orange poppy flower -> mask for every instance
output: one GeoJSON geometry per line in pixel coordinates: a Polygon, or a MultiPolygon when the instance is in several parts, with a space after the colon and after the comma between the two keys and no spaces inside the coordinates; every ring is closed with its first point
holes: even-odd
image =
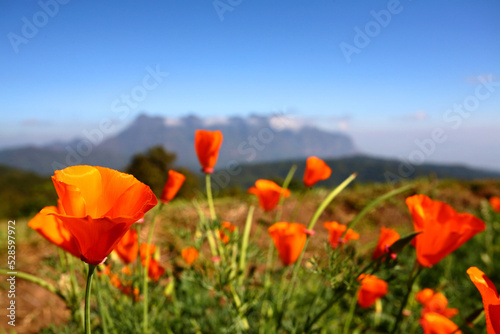
{"type": "Polygon", "coordinates": [[[485,226],[484,222],[478,218],[468,213],[458,213],[451,207],[443,202],[435,201],[424,195],[414,195],[406,199],[406,203],[413,218],[414,227],[416,232],[423,231],[414,238],[418,262],[423,266],[431,267],[471,238],[476,234],[484,230],[485,226]]]}
{"type": "Polygon", "coordinates": [[[328,179],[330,177],[332,170],[323,160],[313,156],[310,156],[306,161],[306,167],[303,179],[305,186],[310,187],[316,184],[317,182],[328,179]]]}
{"type": "Polygon", "coordinates": [[[322,225],[329,231],[329,242],[334,249],[340,244],[344,244],[350,240],[355,240],[359,239],[359,234],[348,228],[348,230],[342,238],[341,237],[344,233],[347,227],[344,225],[338,223],[338,222],[333,221],[331,222],[326,222],[322,225]]]}
{"type": "Polygon", "coordinates": [[[482,297],[485,313],[487,329],[487,334],[496,334],[500,333],[500,299],[497,290],[492,282],[481,270],[476,267],[471,267],[466,271],[469,275],[471,280],[479,291],[482,297]]]}
{"type": "Polygon", "coordinates": [[[301,224],[297,223],[278,222],[269,227],[268,231],[278,252],[283,264],[287,266],[296,262],[303,249],[304,246],[307,239],[306,227],[301,224]]]}
{"type": "Polygon", "coordinates": [[[154,259],[150,259],[150,262],[148,268],[148,277],[154,281],[158,281],[160,277],[164,274],[165,270],[165,268],[164,267],[160,265],[158,261],[154,259]]]}
{"type": "MultiPolygon", "coordinates": [[[[376,244],[375,250],[373,254],[372,259],[376,259],[385,254],[389,252],[389,247],[396,241],[400,239],[399,233],[394,230],[389,228],[381,227],[381,229],[377,245],[376,244]]],[[[394,255],[395,258],[395,254],[391,254],[391,258],[394,255]]]]}
{"type": "Polygon", "coordinates": [[[173,170],[169,170],[169,175],[166,183],[164,187],[160,198],[161,202],[166,204],[172,200],[175,197],[185,180],[185,176],[182,174],[173,170]]]}
{"type": "MultiPolygon", "coordinates": [[[[159,264],[159,263],[153,256],[156,252],[156,246],[153,244],[149,244],[149,253],[150,255],[148,263],[148,275],[152,280],[157,281],[160,277],[165,272],[165,268],[159,264]]],[[[142,265],[146,267],[146,261],[148,250],[148,243],[141,243],[139,251],[142,265]]]]}
{"type": "Polygon", "coordinates": [[[419,321],[424,331],[424,334],[450,334],[452,333],[457,334],[463,333],[457,329],[460,328],[448,318],[438,313],[432,312],[426,312],[419,321]]]}
{"type": "Polygon", "coordinates": [[[361,282],[361,286],[358,292],[358,303],[361,307],[366,308],[370,307],[375,303],[377,299],[381,298],[388,293],[388,284],[383,280],[373,275],[368,275],[362,274],[357,278],[361,282]]]}
{"type": "Polygon", "coordinates": [[[125,233],[125,234],[117,244],[114,250],[123,262],[127,264],[131,263],[135,261],[137,257],[139,248],[138,241],[138,235],[136,229],[131,229],[125,233]]]}
{"type": "Polygon", "coordinates": [[[199,255],[199,253],[197,249],[193,247],[189,247],[182,250],[181,255],[188,265],[190,265],[196,260],[199,255]]]}
{"type": "Polygon", "coordinates": [[[255,186],[248,189],[248,193],[256,195],[258,197],[259,205],[262,209],[266,211],[270,211],[274,209],[278,205],[281,195],[286,198],[290,196],[290,190],[284,189],[272,181],[260,179],[255,182],[255,186]]]}
{"type": "Polygon", "coordinates": [[[214,167],[216,163],[218,158],[219,150],[223,140],[223,136],[221,131],[196,130],[195,135],[195,150],[204,173],[213,173],[214,167]]]}
{"type": "Polygon", "coordinates": [[[221,229],[219,229],[219,236],[220,240],[222,240],[224,244],[227,244],[230,240],[229,236],[226,234],[225,234],[224,230],[226,230],[231,233],[235,231],[236,226],[227,221],[225,221],[221,223],[221,229]]]}
{"type": "Polygon", "coordinates": [[[426,288],[417,293],[416,299],[424,308],[421,313],[423,314],[430,312],[438,313],[448,318],[451,318],[458,314],[458,309],[454,308],[448,308],[448,301],[446,297],[442,293],[433,291],[432,289],[426,288]]]}
{"type": "Polygon", "coordinates": [[[492,208],[495,212],[500,212],[500,197],[494,196],[493,196],[489,198],[489,201],[492,208]]]}
{"type": "Polygon", "coordinates": [[[61,204],[59,211],[47,213],[61,220],[65,227],[74,237],[80,259],[90,264],[96,265],[103,262],[132,224],[144,216],[144,214],[157,204],[157,200],[150,188],[136,179],[131,175],[119,172],[108,168],[87,166],[74,166],[56,171],[52,179],[61,204]]]}
{"type": "MultiPolygon", "coordinates": [[[[144,266],[147,255],[148,249],[148,244],[146,243],[141,243],[139,252],[140,254],[141,261],[143,264],[144,266]]],[[[150,257],[151,259],[156,252],[156,247],[154,244],[150,244],[149,247],[149,251],[150,257]]]]}
{"type": "Polygon", "coordinates": [[[74,256],[80,258],[80,253],[76,240],[60,219],[53,215],[55,213],[59,214],[60,212],[59,208],[54,206],[48,206],[43,209],[29,221],[28,226],[40,234],[49,241],[60,247],[74,256]]]}

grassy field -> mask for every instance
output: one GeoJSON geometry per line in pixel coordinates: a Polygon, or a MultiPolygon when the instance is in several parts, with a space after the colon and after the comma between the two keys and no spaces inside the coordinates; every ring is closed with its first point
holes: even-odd
{"type": "MultiPolygon", "coordinates": [[[[422,333],[419,323],[420,307],[413,297],[414,292],[426,287],[441,291],[448,298],[450,307],[458,308],[459,314],[452,320],[460,326],[465,323],[465,318],[482,306],[480,295],[465,273],[470,266],[481,267],[493,282],[500,282],[500,263],[494,261],[500,254],[500,247],[497,242],[500,229],[499,215],[492,212],[486,199],[492,196],[500,196],[500,180],[470,181],[440,180],[426,178],[402,185],[411,185],[411,189],[386,201],[368,213],[353,229],[360,234],[359,240],[350,241],[344,248],[333,251],[328,244],[328,231],[322,226],[325,221],[336,221],[347,225],[369,202],[395,188],[387,184],[354,184],[342,192],[321,215],[305,254],[304,269],[299,272],[297,287],[284,315],[279,329],[263,324],[264,332],[292,332],[308,315],[323,308],[341,280],[367,263],[376,243],[381,226],[393,228],[403,236],[413,232],[412,219],[404,200],[414,194],[424,194],[449,204],[459,212],[469,212],[488,222],[487,231],[479,234],[438,264],[422,273],[414,286],[407,307],[400,333],[422,333]]],[[[208,245],[200,235],[199,214],[192,202],[177,200],[166,206],[159,215],[153,239],[158,251],[156,256],[167,271],[156,284],[151,284],[151,326],[156,332],[193,333],[231,333],[240,331],[240,323],[233,320],[239,316],[224,282],[219,281],[227,277],[215,274],[208,245]],[[200,257],[192,267],[186,265],[180,254],[182,249],[195,244],[200,246],[200,257]]],[[[244,301],[251,301],[243,313],[252,326],[250,332],[255,332],[255,323],[275,317],[280,308],[263,302],[264,297],[258,294],[263,284],[270,240],[267,230],[275,218],[274,213],[265,213],[258,207],[254,196],[243,194],[238,196],[217,198],[214,203],[220,221],[228,221],[237,226],[239,236],[243,231],[249,207],[256,206],[251,227],[247,278],[238,291],[244,301]]],[[[317,324],[316,331],[323,333],[339,333],[347,321],[351,322],[349,333],[385,333],[390,328],[405,293],[406,282],[415,257],[413,247],[406,247],[394,263],[383,265],[379,273],[389,284],[389,294],[382,299],[383,312],[359,308],[349,313],[357,287],[351,282],[341,286],[347,291],[317,324]]],[[[71,311],[59,297],[32,283],[16,278],[16,332],[21,333],[73,333],[81,330],[78,306],[71,311]]],[[[16,270],[42,277],[63,291],[69,291],[71,285],[67,259],[63,252],[27,227],[28,217],[16,220],[16,270]]],[[[140,331],[142,311],[141,303],[123,295],[102,276],[98,280],[102,287],[100,292],[114,330],[120,333],[140,331]]],[[[320,188],[293,194],[284,201],[281,221],[307,223],[329,190],[320,188]]],[[[270,293],[279,295],[283,280],[289,281],[292,273],[275,260],[270,293]]],[[[10,217],[4,217],[0,224],[0,256],[7,264],[7,222],[10,217]]],[[[83,263],[78,260],[74,262],[78,286],[83,289],[85,281],[83,263]]],[[[149,213],[141,227],[139,239],[145,241],[153,214],[149,213]]],[[[100,308],[93,304],[96,332],[101,332],[102,313],[100,308]]],[[[485,332],[484,317],[472,329],[462,328],[463,332],[478,333],[485,332]]],[[[205,216],[209,215],[206,198],[195,199],[205,216]]],[[[117,272],[123,265],[112,255],[108,261],[117,272]]],[[[9,287],[3,277],[0,283],[0,295],[5,296],[9,287]]],[[[8,332],[12,329],[4,318],[0,326],[0,332],[8,332]]],[[[0,308],[6,310],[8,299],[1,297],[0,308]]],[[[240,237],[234,236],[235,243],[229,243],[226,247],[237,247],[240,237]]],[[[141,275],[137,271],[130,279],[135,282],[141,275]]]]}

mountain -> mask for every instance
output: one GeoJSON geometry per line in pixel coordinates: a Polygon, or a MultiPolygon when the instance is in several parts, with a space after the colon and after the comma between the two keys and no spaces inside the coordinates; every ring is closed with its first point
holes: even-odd
{"type": "Polygon", "coordinates": [[[303,159],[311,155],[323,158],[332,158],[356,154],[356,148],[351,138],[344,134],[324,131],[314,126],[303,124],[283,116],[262,116],[236,117],[213,119],[203,119],[192,115],[181,118],[166,118],[141,114],[126,128],[114,136],[103,140],[97,129],[91,130],[85,138],[76,139],[68,143],[59,143],[42,147],[32,146],[8,149],[0,151],[0,164],[36,172],[40,174],[52,174],[54,170],[70,165],[83,164],[98,165],[116,169],[124,169],[132,156],[156,145],[163,145],[168,151],[177,153],[177,164],[195,170],[200,169],[194,149],[194,134],[197,129],[221,130],[224,138],[219,157],[218,164],[221,168],[229,168],[234,165],[296,159],[303,159]]]}

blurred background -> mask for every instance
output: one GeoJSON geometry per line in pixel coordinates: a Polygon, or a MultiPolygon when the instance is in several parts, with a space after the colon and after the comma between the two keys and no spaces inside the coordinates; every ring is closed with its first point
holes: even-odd
{"type": "Polygon", "coordinates": [[[55,170],[76,164],[92,164],[130,171],[132,160],[140,154],[138,165],[158,154],[168,167],[186,168],[196,174],[199,168],[193,146],[194,130],[202,128],[223,130],[224,138],[215,179],[220,189],[233,185],[246,186],[258,177],[284,176],[288,167],[280,169],[274,163],[294,161],[300,163],[311,154],[332,162],[339,178],[354,169],[360,172],[360,180],[392,182],[432,173],[440,177],[473,178],[498,178],[500,174],[498,151],[500,144],[500,45],[497,41],[500,31],[500,3],[496,1],[318,1],[267,1],[225,0],[203,1],[100,1],[41,0],[37,1],[1,1],[0,8],[1,55],[0,74],[4,84],[0,88],[1,105],[0,160],[3,173],[22,170],[46,177],[55,170]],[[260,164],[262,173],[245,174],[249,164],[260,164]],[[155,146],[157,153],[146,153],[155,146]]]}

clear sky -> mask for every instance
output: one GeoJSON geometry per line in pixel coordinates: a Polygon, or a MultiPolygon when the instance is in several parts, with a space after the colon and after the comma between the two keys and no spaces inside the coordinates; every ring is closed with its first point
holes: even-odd
{"type": "Polygon", "coordinates": [[[103,118],[116,118],[116,130],[130,123],[142,110],[154,116],[179,117],[192,113],[205,117],[245,116],[252,113],[265,114],[281,111],[301,121],[317,124],[327,130],[344,132],[352,136],[361,152],[408,160],[416,149],[424,152],[426,162],[455,162],[500,169],[500,0],[460,0],[450,1],[414,0],[229,0],[101,1],[53,0],[30,1],[4,0],[0,3],[0,148],[30,143],[42,144],[52,140],[78,137],[84,129],[97,126],[103,118]],[[436,148],[428,152],[416,142],[431,145],[432,140],[436,148]],[[126,107],[126,117],[119,111],[126,107]]]}

